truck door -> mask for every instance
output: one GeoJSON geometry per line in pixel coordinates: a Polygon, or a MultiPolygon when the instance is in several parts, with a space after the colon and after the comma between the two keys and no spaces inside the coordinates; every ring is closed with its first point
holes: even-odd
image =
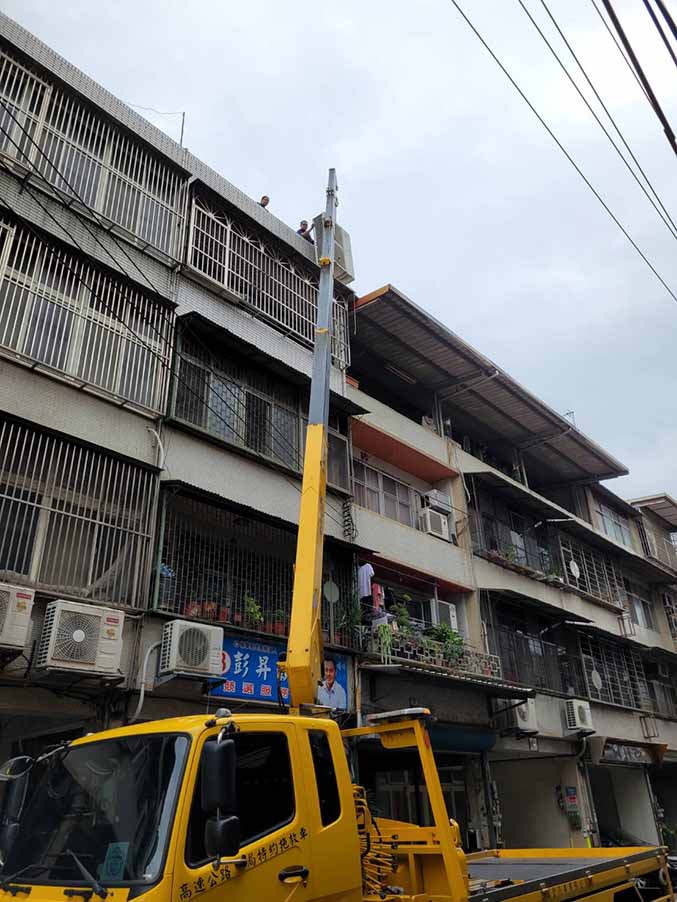
{"type": "MultiPolygon", "coordinates": [[[[243,868],[227,863],[215,868],[206,856],[204,842],[205,815],[202,810],[199,759],[195,766],[195,777],[192,802],[183,809],[180,835],[186,839],[176,850],[173,902],[195,902],[203,896],[207,902],[242,902],[249,899],[284,902],[294,890],[294,902],[305,902],[315,897],[308,894],[312,879],[311,841],[303,769],[301,760],[298,730],[293,723],[285,724],[262,720],[240,725],[240,730],[233,735],[237,751],[237,806],[242,838],[239,855],[247,861],[243,868]]],[[[205,741],[217,741],[214,735],[205,741]]]]}

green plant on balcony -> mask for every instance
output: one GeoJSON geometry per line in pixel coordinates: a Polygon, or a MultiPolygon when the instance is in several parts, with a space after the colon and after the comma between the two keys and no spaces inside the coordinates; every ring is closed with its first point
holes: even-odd
{"type": "Polygon", "coordinates": [[[276,609],[273,614],[273,631],[275,635],[285,635],[286,630],[287,612],[283,609],[276,609]]]}
{"type": "Polygon", "coordinates": [[[393,632],[388,624],[381,624],[377,627],[376,634],[376,640],[378,652],[384,665],[392,663],[393,632]]]}
{"type": "Polygon", "coordinates": [[[351,645],[351,640],[355,638],[358,629],[361,625],[361,612],[359,604],[353,597],[346,608],[339,624],[339,643],[347,646],[351,645]]]}
{"type": "Polygon", "coordinates": [[[504,559],[510,563],[515,564],[517,563],[517,555],[514,546],[510,545],[505,545],[501,550],[501,554],[504,559]]]}
{"type": "Polygon", "coordinates": [[[259,628],[264,620],[262,608],[259,602],[252,596],[246,593],[243,600],[244,602],[244,615],[247,625],[253,628],[259,628]]]}
{"type": "Polygon", "coordinates": [[[413,636],[413,628],[410,615],[405,603],[397,602],[391,607],[391,612],[395,618],[397,625],[398,631],[404,639],[413,636]]]}
{"type": "Polygon", "coordinates": [[[465,646],[464,640],[462,636],[447,624],[439,624],[428,629],[428,635],[442,646],[444,657],[447,663],[454,664],[458,662],[463,654],[465,646]]]}

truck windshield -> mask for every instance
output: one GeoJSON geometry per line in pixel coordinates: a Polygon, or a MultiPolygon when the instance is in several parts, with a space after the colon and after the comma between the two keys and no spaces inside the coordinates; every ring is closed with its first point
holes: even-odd
{"type": "Polygon", "coordinates": [[[83,884],[83,876],[74,859],[73,852],[91,874],[106,886],[155,881],[161,872],[189,744],[187,736],[172,734],[146,734],[93,742],[73,747],[61,757],[56,756],[45,769],[21,818],[18,833],[7,852],[0,874],[0,880],[21,871],[21,883],[83,884]]]}

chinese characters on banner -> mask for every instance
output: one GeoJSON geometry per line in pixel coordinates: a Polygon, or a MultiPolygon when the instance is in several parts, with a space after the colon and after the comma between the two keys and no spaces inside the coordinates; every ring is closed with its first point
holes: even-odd
{"type": "MultiPolygon", "coordinates": [[[[210,689],[210,695],[234,699],[270,702],[276,703],[278,699],[277,664],[280,654],[284,652],[286,645],[279,643],[246,639],[225,635],[222,654],[222,684],[210,689]]],[[[348,659],[344,656],[325,652],[325,678],[318,690],[317,703],[343,710],[353,707],[349,702],[348,659]]],[[[282,701],[286,704],[290,703],[289,691],[285,676],[279,685],[282,701]]]]}

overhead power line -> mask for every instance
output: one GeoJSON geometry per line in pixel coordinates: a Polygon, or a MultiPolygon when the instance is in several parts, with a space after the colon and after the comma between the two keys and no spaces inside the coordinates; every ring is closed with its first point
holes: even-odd
{"type": "MultiPolygon", "coordinates": [[[[653,8],[648,0],[643,0],[646,9],[665,46],[675,65],[677,66],[677,57],[664,31],[662,26],[659,21],[653,8]]],[[[665,14],[669,15],[665,10],[665,14]]]]}
{"type": "Polygon", "coordinates": [[[487,52],[498,66],[522,99],[527,105],[549,135],[618,228],[656,278],[676,303],[677,296],[631,236],[558,138],[513,77],[461,7],[457,0],[451,0],[452,4],[487,52]]]}
{"type": "Polygon", "coordinates": [[[649,100],[649,97],[644,86],[638,76],[632,64],[626,54],[618,39],[605,18],[598,6],[596,0],[591,0],[592,5],[619,52],[622,58],[647,100],[649,100]]]}
{"type": "Polygon", "coordinates": [[[601,0],[634,68],[638,77],[642,83],[651,105],[657,117],[663,126],[664,132],[673,150],[677,155],[677,140],[670,124],[643,70],[610,0],[601,0]]]}
{"type": "Polygon", "coordinates": [[[677,227],[659,197],[596,89],[579,59],[575,53],[549,8],[545,0],[541,0],[542,5],[569,51],[605,112],[630,155],[658,202],[653,198],[628,161],[624,154],[571,74],[526,5],[523,0],[518,0],[522,9],[540,36],[605,135],[623,163],[670,233],[673,238],[677,239],[677,227]]]}

